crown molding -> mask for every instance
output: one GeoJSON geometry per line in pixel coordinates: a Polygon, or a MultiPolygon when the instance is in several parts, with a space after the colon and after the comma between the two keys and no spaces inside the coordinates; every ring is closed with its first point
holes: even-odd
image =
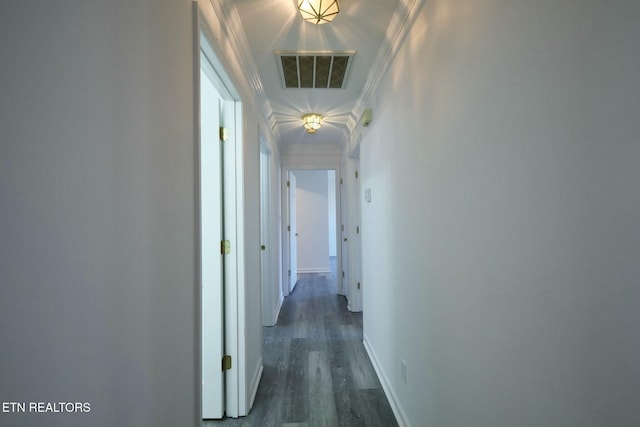
{"type": "Polygon", "coordinates": [[[220,25],[228,35],[228,40],[235,55],[238,61],[239,69],[237,75],[244,77],[252,93],[247,95],[254,95],[259,108],[262,113],[266,123],[271,131],[273,138],[277,141],[280,137],[274,112],[270,102],[266,96],[262,82],[258,72],[257,66],[254,62],[246,34],[236,7],[232,0],[209,0],[219,20],[220,25]]]}
{"type": "Polygon", "coordinates": [[[402,43],[409,32],[420,10],[427,0],[400,0],[393,14],[386,31],[384,39],[371,66],[370,71],[361,94],[356,101],[347,121],[347,126],[350,136],[348,146],[357,136],[356,130],[360,118],[365,109],[370,106],[372,96],[376,93],[386,73],[393,62],[402,43]]]}

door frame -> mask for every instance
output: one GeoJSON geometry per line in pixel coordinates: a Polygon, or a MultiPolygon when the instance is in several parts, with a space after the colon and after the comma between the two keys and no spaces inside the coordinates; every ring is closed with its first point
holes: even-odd
{"type": "Polygon", "coordinates": [[[352,234],[350,256],[350,271],[354,286],[353,300],[350,304],[351,311],[359,312],[363,310],[362,303],[362,289],[363,285],[362,280],[362,242],[361,238],[362,234],[361,208],[361,181],[360,160],[357,156],[354,160],[354,166],[356,175],[354,179],[354,184],[352,194],[350,197],[353,213],[351,216],[352,222],[356,222],[351,227],[352,234]]]}
{"type": "Polygon", "coordinates": [[[362,251],[361,208],[361,197],[360,148],[362,135],[359,135],[355,147],[343,157],[341,165],[344,176],[344,184],[341,189],[344,193],[345,213],[345,232],[349,239],[347,243],[347,264],[345,268],[348,278],[348,288],[344,290],[347,297],[349,311],[356,312],[363,312],[363,302],[362,293],[365,285],[362,280],[362,272],[361,255],[362,251]]]}
{"type": "Polygon", "coordinates": [[[297,239],[298,235],[297,228],[297,178],[294,172],[289,169],[287,176],[287,202],[288,206],[287,213],[287,228],[289,249],[288,253],[289,269],[287,274],[288,280],[288,293],[291,293],[294,289],[298,280],[298,272],[297,239]],[[296,200],[296,205],[291,205],[292,198],[296,200]],[[295,218],[291,215],[293,211],[295,218]],[[295,243],[295,248],[293,247],[293,243],[295,243]],[[293,261],[295,258],[295,267],[293,261]]]}
{"type": "Polygon", "coordinates": [[[348,302],[352,299],[352,295],[350,263],[350,242],[346,239],[350,236],[349,199],[349,189],[348,191],[349,179],[348,174],[349,166],[346,160],[341,164],[341,174],[338,187],[339,188],[338,199],[340,199],[340,225],[337,227],[339,236],[337,242],[340,249],[340,264],[343,268],[337,271],[337,280],[348,302]]]}
{"type": "Polygon", "coordinates": [[[282,288],[284,297],[289,295],[289,278],[287,273],[290,267],[289,252],[290,251],[289,238],[287,227],[289,223],[289,208],[287,180],[288,180],[289,171],[302,170],[318,170],[335,171],[336,221],[336,278],[337,294],[344,295],[344,291],[338,272],[342,271],[342,262],[341,231],[338,225],[342,222],[341,214],[340,187],[340,179],[342,174],[340,165],[326,164],[328,165],[299,165],[289,164],[287,165],[282,165],[281,187],[282,213],[283,218],[281,234],[282,238],[282,249],[281,253],[282,269],[282,288]]]}
{"type": "Polygon", "coordinates": [[[197,258],[201,297],[201,332],[200,337],[202,349],[201,353],[202,359],[202,419],[222,418],[225,410],[224,375],[216,364],[204,362],[223,358],[224,350],[224,260],[220,250],[220,242],[223,238],[223,198],[223,168],[222,149],[218,136],[223,104],[222,97],[218,90],[217,77],[205,52],[200,50],[200,63],[199,84],[201,88],[199,95],[199,121],[200,138],[197,146],[198,160],[196,167],[199,171],[197,182],[197,204],[199,253],[197,258]]]}
{"type": "MultiPolygon", "coordinates": [[[[222,151],[223,198],[223,239],[231,241],[232,248],[230,254],[225,255],[223,262],[224,276],[224,354],[232,356],[232,369],[224,371],[224,412],[227,417],[237,417],[246,413],[248,406],[246,399],[246,358],[244,342],[244,324],[245,314],[244,275],[244,217],[240,214],[244,213],[243,201],[243,144],[242,123],[243,111],[239,94],[219,58],[223,57],[212,40],[216,40],[215,33],[212,29],[217,20],[209,2],[193,2],[194,35],[194,88],[195,94],[194,119],[196,146],[194,153],[194,160],[198,165],[199,159],[198,147],[200,136],[200,81],[199,79],[201,50],[213,66],[219,80],[215,83],[225,103],[223,122],[229,128],[230,137],[222,151]]],[[[202,292],[199,277],[196,282],[197,313],[196,332],[198,347],[196,351],[196,401],[197,413],[202,423],[202,322],[202,292]]],[[[200,241],[201,233],[199,216],[196,220],[196,253],[197,271],[200,271],[200,241]]],[[[199,195],[199,168],[196,168],[196,190],[199,195]]],[[[197,213],[200,208],[199,196],[195,195],[197,213]]]]}
{"type": "Polygon", "coordinates": [[[344,158],[343,169],[345,173],[343,191],[344,213],[348,217],[345,221],[345,235],[349,239],[345,243],[347,255],[346,260],[347,265],[345,270],[347,274],[345,285],[349,287],[346,290],[349,311],[356,312],[362,312],[362,286],[363,288],[361,269],[361,206],[360,174],[359,157],[351,157],[344,158]]]}

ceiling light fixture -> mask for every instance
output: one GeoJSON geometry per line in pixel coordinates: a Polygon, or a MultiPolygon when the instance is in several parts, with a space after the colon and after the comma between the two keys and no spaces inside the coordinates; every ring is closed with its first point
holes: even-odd
{"type": "Polygon", "coordinates": [[[315,113],[309,113],[302,116],[303,124],[305,128],[307,133],[311,134],[315,134],[317,130],[321,127],[321,123],[323,116],[319,114],[315,113]]]}
{"type": "Polygon", "coordinates": [[[339,12],[340,10],[337,0],[299,0],[298,8],[304,20],[316,24],[324,24],[332,21],[339,12]]]}

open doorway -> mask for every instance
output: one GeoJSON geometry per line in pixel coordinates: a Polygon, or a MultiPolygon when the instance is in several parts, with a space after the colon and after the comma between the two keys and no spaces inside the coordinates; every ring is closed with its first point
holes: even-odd
{"type": "Polygon", "coordinates": [[[300,274],[316,273],[336,275],[338,261],[337,257],[338,251],[337,243],[338,239],[337,221],[338,211],[336,176],[336,170],[295,169],[287,171],[286,204],[287,223],[285,232],[288,245],[283,257],[287,264],[286,295],[293,291],[300,274]]]}

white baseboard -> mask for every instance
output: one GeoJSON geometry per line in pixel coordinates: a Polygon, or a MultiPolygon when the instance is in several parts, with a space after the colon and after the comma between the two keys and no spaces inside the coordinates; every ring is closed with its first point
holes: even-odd
{"type": "Polygon", "coordinates": [[[331,271],[329,267],[312,267],[302,268],[298,267],[297,271],[299,274],[312,273],[330,273],[331,271]]]}
{"type": "Polygon", "coordinates": [[[256,395],[260,381],[263,370],[262,358],[261,357],[254,373],[253,378],[251,384],[249,406],[247,413],[249,412],[253,405],[256,395]]]}
{"type": "Polygon", "coordinates": [[[363,334],[363,343],[369,357],[381,383],[384,392],[389,402],[398,423],[399,427],[412,427],[402,406],[382,366],[370,345],[366,334],[363,334]]]}

